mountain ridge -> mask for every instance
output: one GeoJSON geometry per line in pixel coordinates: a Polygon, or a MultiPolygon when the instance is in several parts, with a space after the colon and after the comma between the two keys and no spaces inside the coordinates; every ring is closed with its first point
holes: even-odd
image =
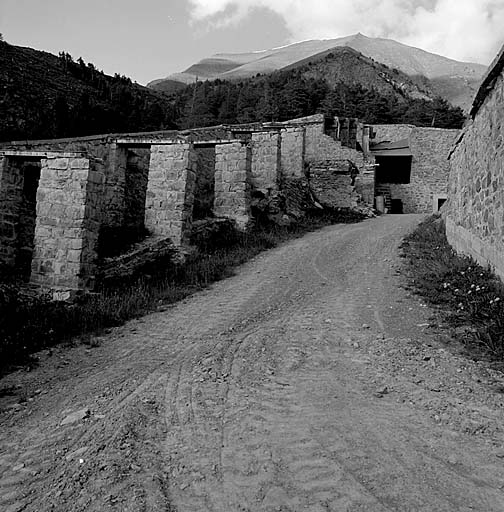
{"type": "Polygon", "coordinates": [[[487,66],[475,63],[461,62],[438,55],[385,38],[371,38],[359,33],[354,35],[333,39],[304,41],[268,50],[239,53],[219,53],[197,62],[181,73],[172,74],[164,79],[157,79],[146,85],[154,89],[162,88],[161,84],[167,80],[188,84],[200,80],[231,80],[247,78],[260,74],[264,74],[294,66],[299,62],[312,58],[324,52],[340,47],[349,47],[393,69],[397,69],[412,77],[425,77],[433,91],[455,105],[467,109],[487,66]]]}

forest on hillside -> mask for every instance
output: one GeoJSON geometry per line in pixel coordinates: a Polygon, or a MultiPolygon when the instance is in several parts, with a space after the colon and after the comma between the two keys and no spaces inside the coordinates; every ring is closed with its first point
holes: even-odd
{"type": "Polygon", "coordinates": [[[122,75],[109,76],[81,59],[75,60],[65,51],[56,56],[34,50],[16,47],[0,41],[0,141],[81,136],[103,133],[122,133],[180,128],[181,129],[214,125],[286,120],[318,113],[358,118],[367,123],[404,123],[445,128],[460,128],[465,120],[462,109],[453,107],[440,97],[432,101],[413,99],[399,91],[387,95],[361,85],[339,82],[330,84],[322,77],[305,76],[302,67],[238,81],[213,81],[197,82],[169,95],[142,87],[122,75]]]}
{"type": "Polygon", "coordinates": [[[385,95],[372,88],[365,88],[360,84],[347,84],[342,81],[330,86],[324,78],[305,77],[301,68],[287,71],[281,71],[266,75],[240,81],[224,81],[220,80],[200,82],[189,86],[173,95],[177,126],[188,128],[216,124],[261,122],[268,121],[282,121],[318,113],[358,118],[368,124],[400,123],[447,128],[461,128],[465,118],[463,111],[458,107],[453,107],[443,98],[436,98],[431,101],[422,99],[414,99],[398,92],[392,95],[385,95]]]}
{"type": "Polygon", "coordinates": [[[40,139],[98,134],[156,130],[175,127],[172,101],[164,95],[134,83],[127,77],[120,75],[108,76],[90,63],[85,63],[82,58],[75,60],[67,53],[63,52],[57,56],[28,48],[16,47],[0,41],[0,140],[40,139]]]}

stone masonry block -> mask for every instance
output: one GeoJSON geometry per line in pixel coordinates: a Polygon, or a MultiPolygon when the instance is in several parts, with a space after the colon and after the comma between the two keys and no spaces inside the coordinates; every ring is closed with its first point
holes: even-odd
{"type": "Polygon", "coordinates": [[[89,169],[90,165],[90,163],[89,159],[85,158],[74,158],[70,160],[70,168],[73,169],[89,169]]]}
{"type": "Polygon", "coordinates": [[[150,162],[145,217],[145,225],[152,233],[170,237],[177,246],[187,243],[191,226],[195,181],[195,169],[197,158],[193,145],[184,143],[152,147],[150,162]]]}
{"type": "Polygon", "coordinates": [[[52,169],[68,169],[69,165],[69,159],[67,158],[53,158],[48,160],[48,167],[52,169]]]}
{"type": "Polygon", "coordinates": [[[244,228],[250,220],[250,190],[252,178],[251,172],[252,164],[252,148],[247,145],[239,143],[223,144],[216,146],[216,160],[215,185],[214,213],[219,216],[227,217],[235,220],[240,228],[244,228]]]}
{"type": "Polygon", "coordinates": [[[55,168],[61,170],[65,168],[62,161],[66,161],[66,168],[70,167],[69,159],[43,159],[39,184],[35,233],[35,245],[33,257],[31,281],[36,284],[52,287],[68,287],[74,289],[85,289],[88,284],[92,282],[96,259],[96,244],[99,221],[99,210],[88,206],[96,201],[95,197],[102,191],[87,179],[93,166],[81,158],[79,165],[64,183],[50,171],[55,168]]]}

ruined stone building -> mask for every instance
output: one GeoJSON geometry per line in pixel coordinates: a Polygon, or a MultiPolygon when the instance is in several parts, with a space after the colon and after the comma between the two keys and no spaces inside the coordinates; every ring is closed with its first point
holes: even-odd
{"type": "Polygon", "coordinates": [[[399,125],[366,126],[354,119],[320,115],[277,123],[256,123],[179,131],[97,136],[45,141],[23,141],[0,144],[0,265],[11,270],[33,284],[62,292],[56,296],[66,298],[69,291],[92,290],[108,269],[130,268],[143,258],[167,254],[175,248],[189,247],[194,233],[217,219],[229,219],[240,229],[247,229],[257,212],[265,213],[276,222],[288,222],[301,216],[308,207],[357,208],[370,210],[379,199],[385,212],[436,212],[446,195],[448,175],[447,155],[458,131],[399,125]],[[116,239],[138,240],[146,236],[145,241],[122,254],[104,254],[103,242],[114,244],[116,239]]]}
{"type": "Polygon", "coordinates": [[[145,230],[149,235],[138,254],[160,253],[174,246],[183,247],[189,244],[194,225],[213,218],[232,219],[241,230],[251,222],[254,200],[265,203],[280,196],[284,203],[278,214],[285,217],[301,215],[306,203],[348,208],[373,203],[373,165],[368,163],[369,128],[352,119],[328,119],[320,115],[288,122],[237,126],[225,126],[180,132],[167,132],[98,136],[62,140],[14,142],[0,145],[0,264],[23,276],[32,283],[58,291],[57,297],[65,298],[71,290],[91,290],[95,287],[102,257],[99,253],[100,239],[113,239],[118,232],[129,234],[145,230]]]}
{"type": "Polygon", "coordinates": [[[504,46],[489,68],[475,97],[470,114],[470,118],[457,140],[450,157],[449,199],[445,213],[448,240],[456,250],[471,256],[481,264],[493,266],[497,274],[504,279],[504,46]]]}

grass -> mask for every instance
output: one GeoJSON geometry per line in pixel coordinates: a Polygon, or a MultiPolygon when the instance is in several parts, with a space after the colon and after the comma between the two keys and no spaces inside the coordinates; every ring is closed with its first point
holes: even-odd
{"type": "MultiPolygon", "coordinates": [[[[5,371],[13,365],[26,363],[29,359],[29,354],[82,335],[97,333],[105,329],[122,324],[129,319],[143,315],[163,305],[176,302],[214,282],[233,275],[235,268],[260,252],[274,247],[285,241],[330,224],[358,222],[363,219],[363,215],[350,211],[326,211],[309,213],[304,220],[290,226],[265,225],[256,227],[245,233],[232,232],[215,233],[211,241],[206,240],[196,252],[189,256],[184,265],[175,265],[170,258],[159,262],[153,267],[145,268],[141,276],[120,284],[108,285],[97,293],[88,295],[73,304],[55,303],[47,296],[30,296],[14,283],[0,284],[0,371],[5,371]]],[[[93,343],[92,336],[82,336],[83,340],[93,343]]]]}
{"type": "Polygon", "coordinates": [[[460,334],[459,338],[473,355],[487,355],[496,360],[502,360],[504,356],[504,284],[489,268],[480,267],[472,258],[457,255],[447,242],[444,223],[440,217],[431,217],[422,223],[413,233],[406,237],[402,245],[402,252],[408,263],[408,274],[413,288],[431,304],[437,306],[442,312],[445,321],[460,334]]]}

